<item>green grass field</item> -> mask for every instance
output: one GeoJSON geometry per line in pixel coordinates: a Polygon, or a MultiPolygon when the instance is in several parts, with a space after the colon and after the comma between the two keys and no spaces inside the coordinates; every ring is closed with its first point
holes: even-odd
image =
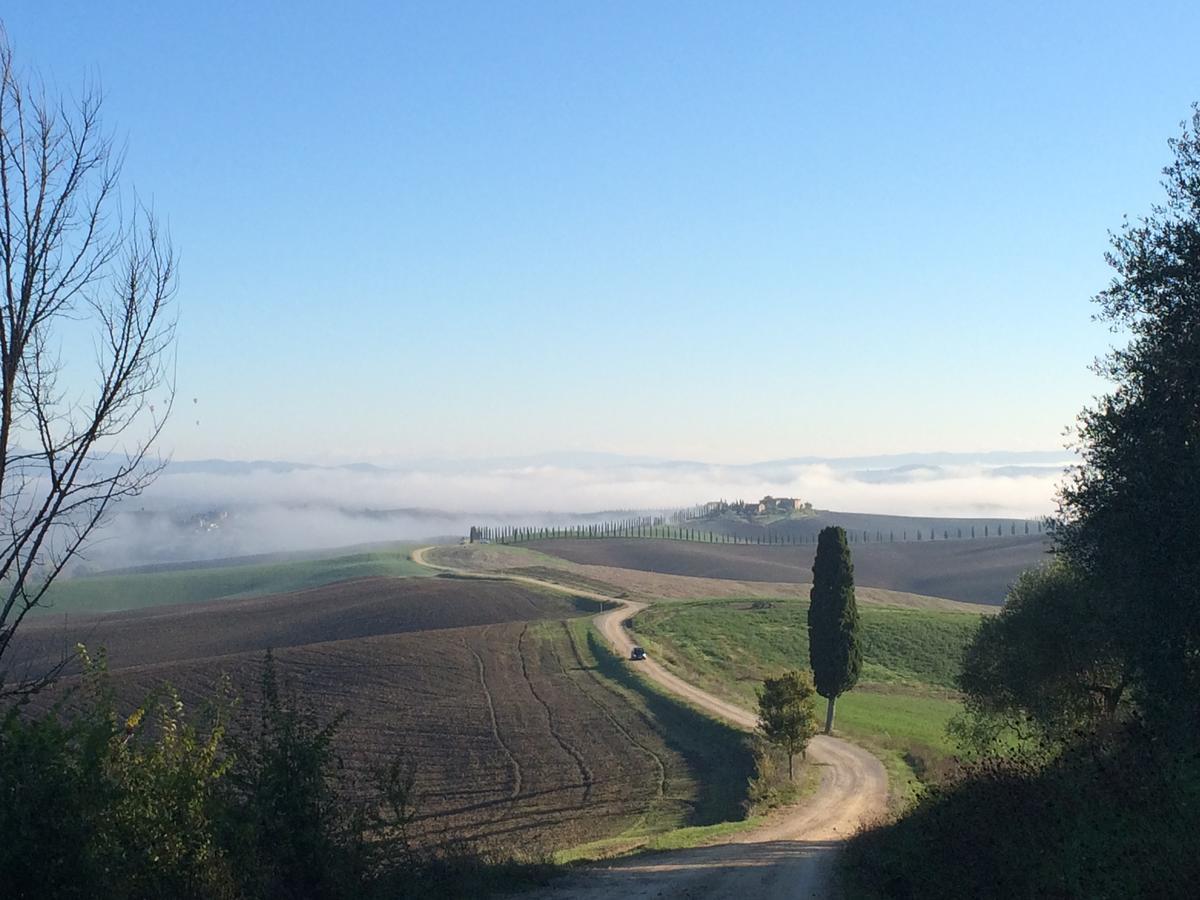
{"type": "Polygon", "coordinates": [[[226,598],[290,592],[356,578],[429,576],[437,573],[412,561],[409,554],[417,545],[402,545],[389,550],[323,558],[211,568],[180,569],[171,571],[61,579],[54,584],[38,614],[95,613],[226,598]]]}
{"type": "MultiPolygon", "coordinates": [[[[929,765],[954,752],[945,727],[961,706],[952,688],[962,651],[977,627],[980,617],[969,613],[862,606],[864,664],[859,686],[838,700],[835,730],[877,752],[889,770],[897,803],[908,802],[917,784],[912,764],[929,765]]],[[[638,614],[633,628],[653,656],[681,675],[752,710],[756,706],[756,689],[764,677],[791,668],[808,668],[807,602],[799,600],[744,601],[710,600],[656,605],[638,614]]],[[[824,700],[818,711],[823,722],[824,700]]]]}

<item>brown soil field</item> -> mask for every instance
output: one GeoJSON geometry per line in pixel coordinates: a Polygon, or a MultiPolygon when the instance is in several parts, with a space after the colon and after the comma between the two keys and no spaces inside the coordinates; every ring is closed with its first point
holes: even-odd
{"type": "Polygon", "coordinates": [[[122,701],[132,706],[165,681],[177,687],[189,709],[199,709],[228,675],[239,698],[238,721],[254,721],[265,649],[272,647],[282,682],[325,722],[344,714],[336,745],[350,782],[365,789],[373,772],[398,753],[414,767],[418,798],[414,837],[423,846],[471,846],[507,852],[547,852],[606,837],[646,823],[703,824],[737,816],[746,778],[727,774],[749,764],[748,753],[721,756],[738,741],[706,734],[715,724],[681,727],[679,716],[696,716],[622,682],[618,660],[597,657],[574,618],[582,612],[570,598],[522,584],[485,579],[427,578],[407,580],[369,579],[285,595],[136,611],[59,623],[39,622],[21,630],[26,661],[36,665],[48,660],[63,642],[86,637],[90,648],[108,645],[111,675],[122,701]],[[716,796],[710,786],[735,783],[739,793],[716,796]]]}
{"type": "Polygon", "coordinates": [[[17,663],[29,661],[35,666],[50,663],[78,642],[107,649],[111,667],[118,668],[177,661],[386,634],[570,616],[594,608],[594,604],[577,606],[559,594],[497,579],[464,581],[446,578],[369,578],[329,585],[292,593],[192,604],[155,607],[105,614],[32,620],[23,625],[13,644],[17,663]]]}
{"type": "MultiPolygon", "coordinates": [[[[577,563],[521,547],[476,544],[472,545],[442,545],[426,550],[425,558],[429,563],[469,572],[531,577],[579,590],[637,601],[654,602],[665,600],[728,599],[745,600],[768,599],[807,599],[811,588],[809,581],[786,583],[698,577],[577,563]]],[[[880,588],[865,587],[859,584],[856,591],[858,603],[897,607],[987,613],[997,611],[997,607],[880,588]]]]}
{"type": "MultiPolygon", "coordinates": [[[[852,545],[857,585],[983,604],[1001,604],[1009,586],[1021,572],[1045,560],[1048,545],[1042,536],[1022,536],[1002,538],[852,545]]],[[[584,565],[629,569],[713,579],[729,579],[747,582],[809,583],[815,547],[810,546],[741,545],[642,539],[598,539],[533,542],[522,547],[584,565]]]]}
{"type": "MultiPolygon", "coordinates": [[[[579,658],[562,623],[496,625],[392,635],[287,648],[275,654],[281,677],[325,719],[346,714],[337,744],[351,779],[368,784],[371,770],[398,753],[415,766],[418,816],[413,832],[421,846],[449,846],[460,842],[501,851],[552,851],[618,833],[646,816],[687,812],[697,793],[697,774],[653,720],[579,658]]],[[[123,696],[135,696],[166,679],[191,703],[211,694],[221,673],[229,673],[252,715],[263,657],[256,653],[170,665],[116,671],[123,696]]]]}

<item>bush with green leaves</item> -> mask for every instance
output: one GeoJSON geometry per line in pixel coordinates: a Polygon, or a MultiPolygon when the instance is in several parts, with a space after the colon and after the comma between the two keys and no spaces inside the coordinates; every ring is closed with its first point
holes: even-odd
{"type": "Polygon", "coordinates": [[[955,723],[955,731],[969,750],[994,753],[1016,742],[1024,744],[1059,744],[1116,724],[1129,713],[1127,699],[1131,673],[1111,624],[1112,603],[1101,585],[1064,560],[1058,559],[1023,574],[1014,584],[999,615],[983,619],[977,633],[965,650],[958,685],[964,693],[965,712],[955,723]]]}
{"type": "Polygon", "coordinates": [[[130,716],[121,717],[101,656],[93,661],[81,648],[83,671],[79,688],[46,713],[30,717],[17,705],[6,711],[0,729],[0,892],[10,898],[73,897],[133,898],[159,896],[190,898],[235,896],[236,890],[216,828],[224,803],[221,784],[230,763],[222,751],[228,707],[217,703],[195,723],[188,719],[178,695],[167,687],[146,700],[130,716]]]}

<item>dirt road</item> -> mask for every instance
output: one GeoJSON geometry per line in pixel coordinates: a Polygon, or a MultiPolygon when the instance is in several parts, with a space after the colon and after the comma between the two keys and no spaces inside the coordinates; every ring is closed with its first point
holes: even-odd
{"type": "MultiPolygon", "coordinates": [[[[725,898],[779,900],[829,896],[830,866],[838,844],[864,823],[879,817],[886,808],[887,778],[881,762],[864,750],[838,738],[819,736],[810,741],[808,759],[822,768],[818,789],[801,804],[777,814],[760,828],[745,832],[720,845],[646,855],[588,867],[528,897],[568,900],[607,900],[611,898],[725,898]]],[[[649,659],[633,664],[649,678],[695,706],[749,731],[757,727],[752,713],[701,690],[649,659]]],[[[596,616],[596,626],[619,654],[627,657],[635,640],[625,623],[646,605],[562,587],[533,578],[516,577],[521,581],[624,605],[596,616]]],[[[445,569],[426,560],[424,547],[411,555],[418,564],[445,569]]]]}

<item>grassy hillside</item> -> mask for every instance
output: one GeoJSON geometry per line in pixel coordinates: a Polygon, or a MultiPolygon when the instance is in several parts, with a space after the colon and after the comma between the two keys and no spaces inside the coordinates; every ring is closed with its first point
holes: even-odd
{"type": "MultiPolygon", "coordinates": [[[[864,667],[859,686],[838,701],[836,730],[875,749],[883,757],[901,794],[912,787],[913,767],[929,766],[953,750],[944,728],[960,706],[952,688],[961,652],[979,623],[979,616],[955,612],[862,606],[864,667]]],[[[756,703],[755,690],[763,677],[793,667],[808,667],[807,601],[789,600],[731,602],[724,600],[661,604],[639,613],[632,627],[658,660],[685,677],[752,709],[756,703]]]]}
{"type": "Polygon", "coordinates": [[[173,604],[198,602],[228,597],[241,597],[290,592],[356,578],[428,576],[432,571],[413,562],[409,555],[416,544],[393,549],[324,558],[216,567],[207,566],[166,571],[94,576],[59,580],[51,588],[44,607],[35,611],[36,615],[94,613],[173,604]]]}

